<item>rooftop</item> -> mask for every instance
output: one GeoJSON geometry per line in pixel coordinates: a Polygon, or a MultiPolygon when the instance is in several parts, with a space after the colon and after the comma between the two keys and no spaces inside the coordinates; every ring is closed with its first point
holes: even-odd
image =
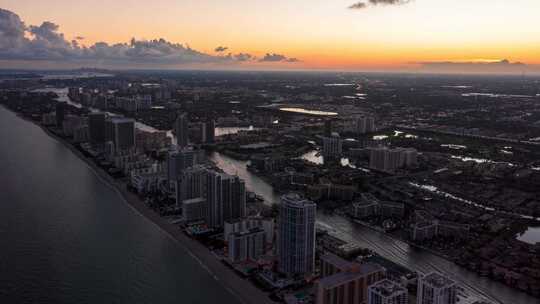
{"type": "Polygon", "coordinates": [[[367,263],[363,264],[356,264],[350,271],[340,272],[331,276],[326,277],[319,280],[319,286],[326,289],[335,287],[351,281],[356,280],[360,278],[376,272],[383,272],[386,270],[381,266],[374,263],[367,263]]]}
{"type": "Polygon", "coordinates": [[[424,282],[436,288],[440,288],[449,287],[455,284],[455,281],[454,281],[447,277],[439,273],[434,272],[426,275],[422,278],[420,279],[424,282]]]}
{"type": "Polygon", "coordinates": [[[313,202],[303,197],[297,193],[292,192],[287,194],[286,194],[281,197],[282,201],[286,201],[290,205],[295,205],[299,206],[308,205],[316,205],[313,202]]]}
{"type": "Polygon", "coordinates": [[[375,283],[369,287],[371,291],[372,290],[381,295],[385,297],[390,297],[395,295],[402,294],[403,292],[407,293],[408,292],[406,288],[402,286],[395,282],[385,279],[383,280],[375,283]]]}
{"type": "Polygon", "coordinates": [[[200,197],[197,198],[189,199],[181,201],[183,202],[181,203],[188,204],[199,203],[207,201],[204,198],[200,197]]]}
{"type": "Polygon", "coordinates": [[[135,120],[131,118],[121,117],[112,117],[110,119],[112,123],[134,123],[135,121],[135,120]]]}
{"type": "Polygon", "coordinates": [[[326,262],[341,270],[342,271],[349,269],[354,265],[357,264],[348,261],[338,256],[331,253],[327,253],[320,258],[321,260],[326,262]]]}

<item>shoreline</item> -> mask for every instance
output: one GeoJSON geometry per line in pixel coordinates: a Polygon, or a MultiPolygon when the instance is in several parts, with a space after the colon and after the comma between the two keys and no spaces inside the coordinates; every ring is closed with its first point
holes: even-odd
{"type": "Polygon", "coordinates": [[[211,251],[197,241],[188,237],[176,226],[163,218],[146,206],[142,200],[135,194],[128,191],[124,182],[116,180],[96,164],[92,159],[85,156],[74,146],[69,142],[52,132],[46,127],[31,119],[12,110],[7,107],[3,106],[3,108],[13,113],[18,117],[29,122],[38,127],[46,134],[70,150],[75,156],[86,164],[100,181],[117,193],[124,203],[140,216],[146,219],[178,244],[205,271],[217,281],[241,303],[245,304],[252,303],[260,303],[265,304],[276,303],[269,299],[268,294],[259,289],[250,282],[238,276],[233,270],[229,268],[214,256],[211,251]]]}

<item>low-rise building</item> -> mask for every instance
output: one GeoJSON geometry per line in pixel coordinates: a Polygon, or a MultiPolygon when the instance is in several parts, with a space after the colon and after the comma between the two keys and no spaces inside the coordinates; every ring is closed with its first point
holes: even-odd
{"type": "Polygon", "coordinates": [[[265,252],[265,247],[266,243],[264,230],[260,228],[253,228],[246,231],[233,233],[228,235],[228,258],[231,263],[242,262],[249,260],[252,261],[257,261],[265,252]]]}
{"type": "Polygon", "coordinates": [[[205,218],[205,208],[206,200],[201,197],[189,199],[182,201],[182,212],[184,219],[188,222],[193,222],[201,220],[205,218]]]}
{"type": "Polygon", "coordinates": [[[384,268],[377,264],[368,263],[364,264],[354,264],[351,268],[320,279],[316,285],[316,304],[350,304],[367,303],[368,297],[368,286],[384,278],[385,272],[384,268]]]}

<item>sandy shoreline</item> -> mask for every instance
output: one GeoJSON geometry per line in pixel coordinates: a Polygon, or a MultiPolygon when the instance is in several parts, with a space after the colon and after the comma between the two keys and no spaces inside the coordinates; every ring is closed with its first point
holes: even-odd
{"type": "Polygon", "coordinates": [[[116,180],[101,168],[95,164],[93,160],[85,156],[69,142],[53,133],[44,126],[4,106],[4,108],[14,113],[20,118],[28,121],[41,128],[45,133],[65,146],[90,167],[97,177],[108,186],[115,190],[123,200],[129,206],[141,216],[145,218],[155,225],[185,249],[200,265],[207,272],[242,303],[246,304],[251,303],[263,304],[276,303],[269,299],[268,294],[257,288],[249,281],[240,277],[231,269],[226,266],[219,260],[203,245],[187,236],[176,226],[170,223],[145,205],[134,193],[128,191],[125,183],[116,180]]]}

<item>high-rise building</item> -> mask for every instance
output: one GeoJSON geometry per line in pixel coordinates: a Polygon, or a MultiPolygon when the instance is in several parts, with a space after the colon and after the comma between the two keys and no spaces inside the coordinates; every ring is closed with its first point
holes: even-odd
{"type": "Polygon", "coordinates": [[[368,304],[409,304],[408,295],[408,290],[404,287],[397,283],[389,280],[388,279],[384,279],[369,286],[368,291],[368,304]]]}
{"type": "Polygon", "coordinates": [[[67,103],[65,102],[58,102],[56,105],[55,110],[56,108],[56,126],[60,128],[64,127],[63,126],[63,122],[65,117],[65,112],[67,105],[67,103]]]}
{"type": "Polygon", "coordinates": [[[457,304],[457,285],[455,281],[439,273],[434,272],[418,278],[417,304],[457,304]]]}
{"type": "Polygon", "coordinates": [[[223,227],[224,221],[238,219],[244,217],[246,212],[246,198],[245,185],[244,181],[237,177],[207,169],[206,180],[206,197],[207,201],[206,216],[207,224],[211,227],[223,227]]]}
{"type": "Polygon", "coordinates": [[[90,143],[95,145],[104,144],[106,139],[106,117],[105,113],[99,113],[95,112],[97,113],[92,113],[88,114],[88,119],[89,137],[90,143]]]}
{"type": "Polygon", "coordinates": [[[368,297],[368,286],[384,278],[385,274],[385,269],[381,266],[377,264],[371,263],[362,264],[352,263],[352,267],[329,276],[321,278],[317,283],[316,292],[316,304],[350,304],[367,303],[368,297]]]}
{"type": "Polygon", "coordinates": [[[416,149],[412,148],[400,148],[400,153],[401,151],[400,158],[400,166],[408,167],[412,167],[417,165],[418,163],[418,152],[416,149]]]}
{"type": "Polygon", "coordinates": [[[282,195],[278,223],[278,267],[279,271],[290,276],[311,274],[313,272],[315,259],[315,226],[316,204],[294,193],[282,195]]]}
{"type": "Polygon", "coordinates": [[[188,146],[189,142],[189,119],[187,113],[180,113],[177,117],[175,121],[174,126],[175,131],[177,140],[177,144],[179,148],[183,148],[188,146]]]}
{"type": "Polygon", "coordinates": [[[322,153],[324,157],[333,158],[337,158],[341,157],[342,153],[342,148],[343,142],[341,138],[336,134],[331,135],[333,136],[327,137],[323,137],[323,153],[322,153]]]}
{"type": "Polygon", "coordinates": [[[363,134],[372,132],[376,131],[375,123],[375,119],[371,116],[357,115],[350,121],[349,121],[347,130],[358,134],[363,134]]]}
{"type": "Polygon", "coordinates": [[[62,130],[64,135],[69,136],[73,136],[76,129],[81,127],[84,123],[83,118],[77,115],[69,115],[69,114],[64,117],[62,125],[62,130]]]}
{"type": "Polygon", "coordinates": [[[169,152],[167,160],[167,177],[170,182],[178,180],[178,177],[182,172],[184,170],[191,167],[200,162],[200,153],[198,150],[190,149],[181,149],[183,150],[169,152]]]}
{"type": "Polygon", "coordinates": [[[332,123],[331,119],[326,119],[324,122],[324,136],[326,137],[330,137],[332,134],[332,123]]]}
{"type": "Polygon", "coordinates": [[[229,181],[229,186],[231,190],[231,198],[224,201],[224,220],[232,220],[242,218],[246,216],[246,193],[245,182],[237,176],[233,176],[229,181]]]}
{"type": "Polygon", "coordinates": [[[228,257],[231,262],[242,262],[248,260],[255,261],[265,253],[265,247],[266,243],[264,230],[260,228],[252,228],[252,229],[240,232],[233,233],[228,236],[228,257]]]}
{"type": "Polygon", "coordinates": [[[215,141],[215,121],[211,119],[210,119],[205,122],[205,143],[214,143],[215,141]]]}
{"type": "Polygon", "coordinates": [[[410,148],[399,148],[391,149],[387,147],[377,147],[375,148],[369,148],[370,154],[370,162],[369,164],[370,168],[386,172],[393,173],[396,169],[406,167],[411,167],[417,165],[417,157],[418,153],[417,150],[410,148]]]}
{"type": "Polygon", "coordinates": [[[135,147],[135,120],[130,118],[116,117],[112,117],[106,122],[107,128],[107,139],[113,142],[115,151],[119,151],[128,150],[135,147]]]}
{"type": "Polygon", "coordinates": [[[176,179],[175,196],[178,207],[183,201],[196,198],[203,197],[205,196],[206,175],[206,171],[203,167],[199,166],[196,166],[184,169],[181,173],[177,175],[176,179]]]}

